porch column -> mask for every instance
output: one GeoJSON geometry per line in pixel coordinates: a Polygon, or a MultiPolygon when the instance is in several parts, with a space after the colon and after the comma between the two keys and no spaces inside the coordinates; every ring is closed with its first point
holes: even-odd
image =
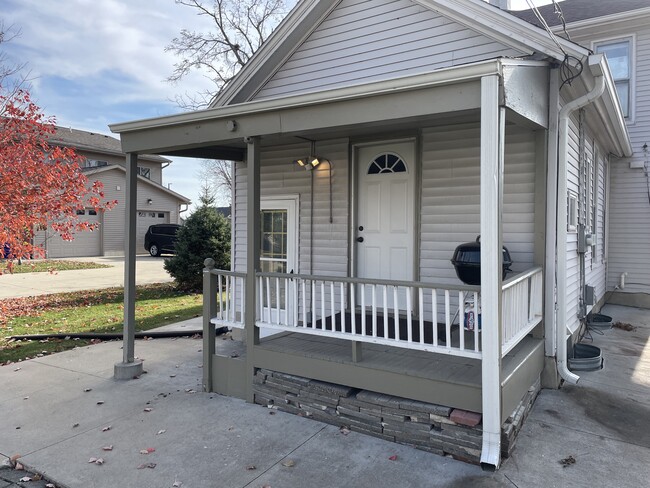
{"type": "Polygon", "coordinates": [[[481,466],[487,470],[497,469],[500,463],[501,409],[501,334],[502,310],[502,203],[504,155],[505,109],[499,107],[499,76],[494,75],[481,78],[481,139],[480,162],[480,213],[481,261],[482,338],[482,396],[483,418],[483,444],[481,458],[481,466]]]}
{"type": "Polygon", "coordinates": [[[259,270],[260,254],[260,137],[248,137],[244,139],[247,144],[247,236],[246,285],[245,322],[246,344],[247,352],[246,361],[247,401],[253,402],[252,384],[254,373],[254,347],[259,344],[259,329],[255,326],[256,318],[256,274],[259,270]]]}
{"type": "Polygon", "coordinates": [[[123,338],[123,362],[115,364],[114,371],[114,378],[119,380],[126,379],[132,379],[140,375],[143,371],[142,361],[136,361],[134,348],[135,342],[135,284],[136,262],[136,223],[137,201],[137,163],[138,155],[134,153],[127,153],[126,157],[125,220],[124,277],[124,315],[123,338]]]}

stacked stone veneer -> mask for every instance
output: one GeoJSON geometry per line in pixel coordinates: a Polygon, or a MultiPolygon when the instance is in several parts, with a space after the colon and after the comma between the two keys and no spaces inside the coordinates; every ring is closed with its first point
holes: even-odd
{"type": "MultiPolygon", "coordinates": [[[[256,373],[253,388],[255,403],[310,418],[355,431],[442,455],[450,455],[457,459],[479,464],[482,444],[482,427],[480,414],[452,408],[344,386],[262,369],[256,373]]],[[[516,436],[539,390],[539,386],[531,388],[520,406],[504,425],[502,436],[505,441],[503,455],[508,456],[512,450],[516,436]]]]}

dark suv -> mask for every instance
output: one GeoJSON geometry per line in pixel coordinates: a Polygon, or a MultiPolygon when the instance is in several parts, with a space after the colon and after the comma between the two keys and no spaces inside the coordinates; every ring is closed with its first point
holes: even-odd
{"type": "Polygon", "coordinates": [[[159,256],[163,253],[175,253],[175,247],[176,235],[181,226],[176,224],[156,224],[149,227],[145,235],[144,246],[151,256],[159,256]]]}

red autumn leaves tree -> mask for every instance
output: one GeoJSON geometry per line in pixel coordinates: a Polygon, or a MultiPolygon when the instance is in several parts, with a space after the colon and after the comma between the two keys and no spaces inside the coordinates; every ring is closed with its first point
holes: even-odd
{"type": "Polygon", "coordinates": [[[4,92],[0,84],[0,257],[10,258],[44,257],[43,249],[34,245],[33,239],[36,229],[51,228],[65,240],[72,240],[76,232],[95,230],[97,225],[78,220],[77,211],[91,206],[100,212],[111,208],[117,203],[104,201],[101,182],[89,183],[80,166],[81,157],[73,149],[49,145],[48,138],[55,132],[54,119],[45,117],[38,106],[31,100],[28,92],[20,89],[4,92]]]}

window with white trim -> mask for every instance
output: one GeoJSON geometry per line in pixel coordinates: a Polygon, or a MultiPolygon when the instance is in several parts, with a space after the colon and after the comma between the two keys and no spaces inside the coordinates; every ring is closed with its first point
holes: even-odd
{"type": "Polygon", "coordinates": [[[631,113],[632,85],[633,64],[632,60],[633,44],[633,38],[628,38],[610,41],[594,43],[594,48],[595,52],[605,54],[614,79],[624,116],[629,119],[631,113]]]}
{"type": "Polygon", "coordinates": [[[150,179],[151,177],[151,170],[150,168],[138,166],[137,169],[137,174],[145,178],[150,179]]]}
{"type": "Polygon", "coordinates": [[[568,191],[567,208],[567,230],[570,232],[574,232],[577,230],[578,216],[578,195],[572,191],[568,191]]]}

